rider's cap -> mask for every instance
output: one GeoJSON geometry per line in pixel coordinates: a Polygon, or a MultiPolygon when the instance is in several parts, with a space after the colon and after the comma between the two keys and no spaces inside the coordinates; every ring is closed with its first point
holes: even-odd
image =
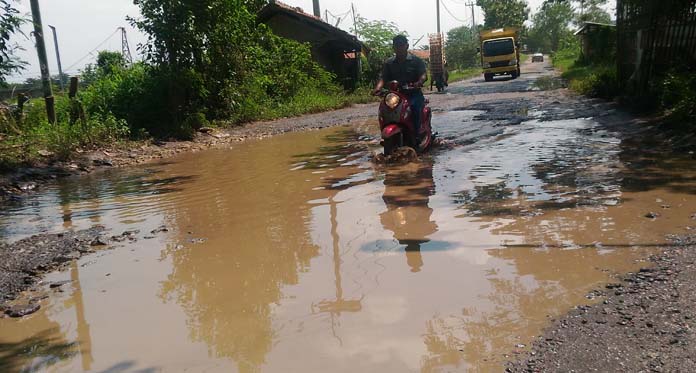
{"type": "Polygon", "coordinates": [[[402,34],[395,36],[393,39],[393,45],[403,45],[408,44],[408,39],[403,35],[402,34]]]}

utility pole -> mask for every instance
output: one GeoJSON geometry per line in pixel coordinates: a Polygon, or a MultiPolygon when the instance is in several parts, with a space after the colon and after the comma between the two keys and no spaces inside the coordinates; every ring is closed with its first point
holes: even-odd
{"type": "Polygon", "coordinates": [[[130,66],[132,63],[132,57],[128,42],[127,37],[126,31],[124,27],[120,27],[122,39],[122,56],[127,64],[130,66]]]}
{"type": "Polygon", "coordinates": [[[325,12],[325,22],[328,23],[329,21],[328,16],[329,18],[328,13],[328,9],[326,9],[325,12]]]}
{"type": "Polygon", "coordinates": [[[30,0],[30,4],[32,13],[32,17],[34,25],[34,33],[36,40],[36,46],[41,70],[43,91],[46,104],[47,115],[49,123],[55,124],[56,120],[54,97],[53,97],[46,51],[39,4],[38,0],[30,0]]]}
{"type": "Polygon", "coordinates": [[[473,40],[476,41],[477,27],[477,25],[475,19],[475,3],[471,2],[470,2],[466,4],[466,5],[471,7],[472,27],[472,32],[471,32],[473,40]]]}
{"type": "Polygon", "coordinates": [[[64,80],[61,61],[59,50],[57,35],[56,29],[54,26],[50,25],[49,26],[51,29],[53,34],[55,50],[56,54],[57,62],[59,73],[59,78],[61,92],[65,90],[64,85],[64,80]]]}
{"type": "Polygon", "coordinates": [[[322,18],[321,17],[320,5],[319,0],[313,0],[313,6],[314,16],[318,18],[322,18]]]}
{"type": "Polygon", "coordinates": [[[440,25],[440,0],[436,0],[436,5],[437,23],[437,34],[440,34],[441,30],[440,25]]]}
{"type": "Polygon", "coordinates": [[[353,3],[351,3],[351,9],[353,18],[354,30],[354,34],[357,39],[358,36],[357,25],[355,8],[353,3]]]}

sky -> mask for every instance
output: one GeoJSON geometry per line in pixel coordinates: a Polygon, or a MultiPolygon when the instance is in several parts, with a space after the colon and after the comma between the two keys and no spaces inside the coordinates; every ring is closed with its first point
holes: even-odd
{"type": "MultiPolygon", "coordinates": [[[[58,73],[53,39],[48,24],[57,28],[59,46],[64,73],[75,75],[88,63],[93,63],[99,50],[121,51],[120,33],[114,33],[118,27],[125,27],[133,57],[139,59],[137,45],[145,41],[145,36],[131,27],[126,20],[126,16],[138,17],[138,9],[131,0],[40,0],[42,16],[46,37],[46,45],[49,62],[49,68],[52,75],[58,73]]],[[[351,0],[358,14],[369,20],[384,20],[396,23],[400,29],[407,31],[410,37],[411,46],[415,47],[427,43],[427,34],[436,32],[436,0],[351,0]],[[424,37],[416,44],[420,36],[424,37]]],[[[471,25],[471,8],[465,5],[468,0],[441,0],[441,31],[446,32],[452,28],[464,25],[471,25]]],[[[26,50],[18,52],[18,56],[29,63],[26,70],[9,78],[9,82],[23,82],[27,77],[39,77],[38,59],[32,39],[17,35],[12,39],[26,50]]],[[[352,18],[348,12],[351,2],[344,0],[320,0],[322,15],[326,9],[333,15],[345,14],[338,27],[347,30],[352,26],[352,18]]],[[[288,5],[302,7],[308,14],[313,12],[312,0],[284,0],[288,5]]],[[[31,17],[29,0],[18,0],[19,8],[22,14],[31,17]]],[[[533,14],[544,0],[527,0],[533,14]]],[[[478,24],[483,23],[483,15],[479,7],[475,7],[475,17],[478,24]]],[[[29,23],[22,28],[28,37],[33,28],[29,23]]],[[[337,20],[330,16],[329,21],[334,24],[337,20]]]]}

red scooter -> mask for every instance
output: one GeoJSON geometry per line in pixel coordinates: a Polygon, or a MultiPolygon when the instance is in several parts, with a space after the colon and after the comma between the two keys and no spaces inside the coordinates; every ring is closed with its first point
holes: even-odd
{"type": "Polygon", "coordinates": [[[383,146],[385,155],[389,155],[396,149],[403,146],[408,146],[421,153],[429,149],[433,140],[433,135],[431,125],[432,112],[428,106],[429,100],[426,99],[420,118],[421,123],[420,128],[420,144],[415,144],[413,117],[408,98],[408,93],[418,88],[411,85],[400,84],[398,81],[392,81],[388,83],[388,89],[383,90],[382,94],[383,98],[379,107],[379,122],[383,146]]]}

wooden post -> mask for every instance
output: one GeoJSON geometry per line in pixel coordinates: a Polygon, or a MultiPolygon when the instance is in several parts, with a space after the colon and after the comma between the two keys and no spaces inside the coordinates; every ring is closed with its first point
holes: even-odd
{"type": "Polygon", "coordinates": [[[78,85],[79,81],[78,77],[75,76],[70,78],[69,97],[71,99],[75,98],[78,90],[78,85]]]}
{"type": "Polygon", "coordinates": [[[46,104],[47,115],[49,123],[55,124],[56,120],[54,101],[52,90],[44,37],[39,4],[38,0],[30,0],[34,29],[34,33],[36,40],[36,46],[39,59],[40,67],[42,78],[43,91],[46,104]]]}
{"type": "Polygon", "coordinates": [[[79,85],[79,78],[75,76],[70,79],[69,95],[70,101],[70,121],[71,125],[80,120],[84,129],[87,125],[87,119],[84,107],[80,100],[76,97],[79,85]]]}
{"type": "Polygon", "coordinates": [[[28,97],[23,93],[19,93],[17,96],[17,108],[19,112],[19,113],[23,113],[23,108],[24,104],[28,101],[28,97]]]}

